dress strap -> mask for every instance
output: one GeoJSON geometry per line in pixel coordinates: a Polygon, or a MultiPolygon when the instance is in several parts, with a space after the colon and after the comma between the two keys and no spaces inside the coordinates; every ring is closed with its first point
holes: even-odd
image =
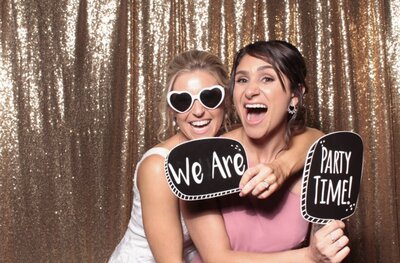
{"type": "Polygon", "coordinates": [[[144,159],[151,155],[155,155],[154,154],[162,156],[164,158],[166,158],[170,151],[168,149],[161,147],[155,147],[150,149],[146,152],[144,154],[140,160],[137,164],[134,172],[134,176],[133,181],[134,181],[134,185],[136,185],[137,172],[139,167],[144,159]]]}
{"type": "Polygon", "coordinates": [[[143,155],[142,160],[147,157],[151,155],[156,154],[160,155],[165,158],[168,155],[169,151],[168,149],[161,147],[155,147],[150,149],[143,155]]]}

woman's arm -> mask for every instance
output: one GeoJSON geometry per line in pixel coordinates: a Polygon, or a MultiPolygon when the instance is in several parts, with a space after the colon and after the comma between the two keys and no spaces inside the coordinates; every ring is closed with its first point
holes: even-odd
{"type": "MultiPolygon", "coordinates": [[[[296,135],[291,138],[290,143],[288,149],[278,156],[277,159],[272,162],[276,164],[282,171],[280,175],[288,177],[289,176],[300,171],[303,167],[308,151],[314,142],[325,134],[321,131],[313,128],[307,127],[303,133],[296,135]]],[[[285,180],[284,178],[281,183],[285,180]]]]}
{"type": "Polygon", "coordinates": [[[145,233],[153,255],[157,262],[183,262],[183,236],[180,218],[179,201],[173,194],[168,185],[164,171],[164,158],[157,155],[151,155],[144,160],[141,164],[138,171],[138,177],[137,181],[141,199],[143,220],[145,233]]]}
{"type": "Polygon", "coordinates": [[[246,195],[250,193],[259,198],[266,198],[278,189],[286,180],[290,176],[297,173],[303,168],[306,156],[309,149],[314,142],[325,134],[315,128],[306,128],[304,132],[293,137],[287,150],[283,151],[275,160],[267,164],[259,164],[247,170],[240,181],[240,187],[242,190],[240,194],[242,196],[246,195]]]}
{"type": "Polygon", "coordinates": [[[218,209],[214,199],[195,202],[182,202],[182,211],[192,239],[202,258],[203,262],[208,263],[231,262],[250,263],[267,262],[341,262],[348,254],[350,250],[347,246],[348,239],[343,233],[344,223],[340,221],[334,221],[317,231],[311,240],[311,243],[309,247],[273,253],[254,253],[237,251],[231,250],[229,239],[226,232],[223,218],[218,209]],[[334,243],[331,238],[335,235],[337,239],[334,243]]]}

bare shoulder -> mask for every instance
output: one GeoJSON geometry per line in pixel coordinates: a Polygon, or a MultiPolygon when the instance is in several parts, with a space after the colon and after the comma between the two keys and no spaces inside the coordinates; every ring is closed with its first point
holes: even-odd
{"type": "Polygon", "coordinates": [[[153,154],[142,160],[142,161],[139,167],[138,166],[137,177],[137,183],[139,188],[140,188],[144,185],[143,184],[160,182],[158,181],[163,180],[164,176],[165,178],[164,171],[164,162],[165,158],[162,156],[158,154],[153,154]]]}
{"type": "MultiPolygon", "coordinates": [[[[165,184],[166,180],[165,169],[165,157],[159,154],[151,154],[142,160],[137,172],[137,183],[139,188],[145,184],[165,184]]],[[[169,150],[176,146],[177,142],[176,135],[155,146],[155,148],[163,148],[169,150]]]]}
{"type": "Polygon", "coordinates": [[[301,132],[297,134],[294,135],[291,139],[289,144],[289,148],[290,148],[294,145],[311,145],[316,141],[323,136],[324,136],[324,133],[321,131],[317,129],[309,127],[305,127],[305,129],[301,132]]]}
{"type": "Polygon", "coordinates": [[[149,173],[147,172],[157,173],[164,170],[164,162],[165,158],[162,156],[158,154],[152,154],[143,159],[138,169],[138,173],[149,173]]]}
{"type": "Polygon", "coordinates": [[[305,129],[303,133],[308,133],[308,134],[317,138],[321,137],[326,134],[320,130],[316,129],[317,128],[305,127],[305,129]]]}

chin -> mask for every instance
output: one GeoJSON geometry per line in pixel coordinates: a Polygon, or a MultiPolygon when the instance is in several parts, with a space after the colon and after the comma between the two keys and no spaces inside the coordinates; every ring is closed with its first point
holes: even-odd
{"type": "Polygon", "coordinates": [[[192,132],[191,134],[190,132],[190,139],[198,139],[206,137],[208,137],[208,133],[196,133],[192,132]]]}
{"type": "Polygon", "coordinates": [[[216,134],[212,132],[208,132],[201,134],[197,134],[197,136],[195,137],[199,138],[212,137],[216,136],[216,134]]]}
{"type": "Polygon", "coordinates": [[[212,137],[216,136],[218,132],[218,130],[213,127],[208,126],[201,129],[193,129],[190,131],[190,135],[194,137],[192,138],[197,138],[212,137]]]}

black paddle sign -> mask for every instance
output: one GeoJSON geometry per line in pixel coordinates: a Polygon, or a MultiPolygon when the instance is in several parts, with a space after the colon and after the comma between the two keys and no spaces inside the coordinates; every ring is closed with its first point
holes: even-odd
{"type": "Polygon", "coordinates": [[[324,136],[312,145],[308,153],[303,172],[301,209],[303,217],[307,220],[314,223],[326,224],[333,219],[343,219],[350,216],[354,213],[357,203],[359,193],[362,174],[363,158],[363,145],[361,137],[357,134],[352,132],[334,132],[324,136]]]}
{"type": "Polygon", "coordinates": [[[240,191],[239,184],[241,177],[248,167],[247,158],[243,146],[237,141],[225,138],[215,138],[207,138],[189,141],[181,144],[172,149],[166,159],[165,164],[165,169],[169,185],[174,194],[179,198],[183,200],[200,200],[235,193],[240,191]]]}

